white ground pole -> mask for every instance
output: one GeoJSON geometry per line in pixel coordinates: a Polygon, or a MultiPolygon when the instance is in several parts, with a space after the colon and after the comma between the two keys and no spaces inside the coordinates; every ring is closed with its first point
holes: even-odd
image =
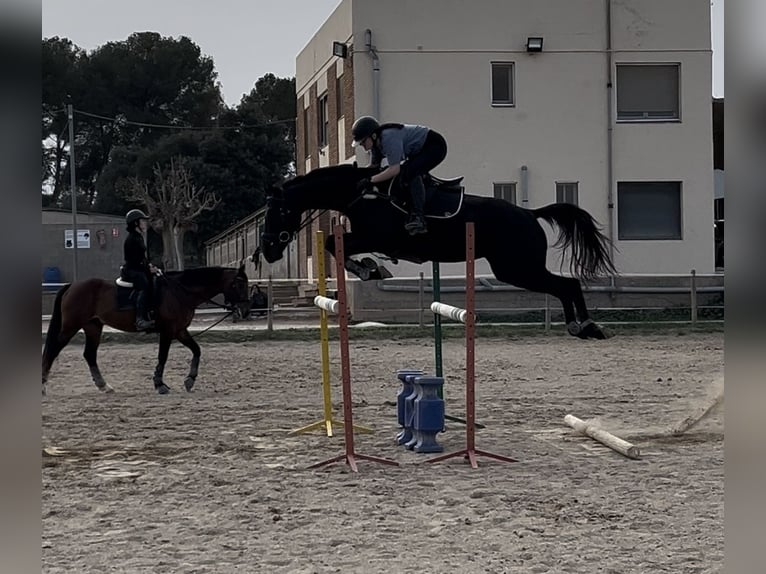
{"type": "Polygon", "coordinates": [[[564,418],[565,423],[576,431],[589,437],[625,456],[632,459],[640,459],[640,449],[632,444],[596,426],[588,423],[568,413],[564,418]]]}

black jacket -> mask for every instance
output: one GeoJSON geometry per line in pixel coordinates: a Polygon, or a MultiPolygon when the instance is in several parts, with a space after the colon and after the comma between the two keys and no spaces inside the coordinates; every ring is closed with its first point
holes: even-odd
{"type": "Polygon", "coordinates": [[[129,232],[124,244],[124,257],[125,261],[124,268],[130,271],[143,271],[148,273],[148,262],[146,245],[144,241],[143,236],[138,229],[134,229],[129,232]]]}

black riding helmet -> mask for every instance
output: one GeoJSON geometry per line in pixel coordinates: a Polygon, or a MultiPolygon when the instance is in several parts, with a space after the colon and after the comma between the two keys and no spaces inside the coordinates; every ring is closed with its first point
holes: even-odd
{"type": "Polygon", "coordinates": [[[142,210],[138,209],[131,209],[126,215],[126,224],[129,226],[141,219],[148,219],[148,217],[142,210]]]}
{"type": "Polygon", "coordinates": [[[362,116],[355,121],[352,127],[352,135],[353,139],[352,146],[354,147],[360,144],[364,139],[373,135],[380,127],[379,123],[373,116],[362,116]]]}

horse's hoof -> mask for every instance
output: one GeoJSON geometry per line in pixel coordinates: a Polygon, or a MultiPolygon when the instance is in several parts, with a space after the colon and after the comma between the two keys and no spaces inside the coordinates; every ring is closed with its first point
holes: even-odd
{"type": "Polygon", "coordinates": [[[378,267],[378,265],[372,258],[368,257],[363,257],[360,262],[363,266],[368,268],[371,270],[376,270],[378,267]]]}
{"type": "Polygon", "coordinates": [[[187,392],[192,392],[195,384],[195,379],[191,377],[187,377],[184,381],[184,386],[187,392]]]}
{"type": "Polygon", "coordinates": [[[580,336],[583,338],[590,338],[600,340],[604,340],[609,338],[613,335],[607,330],[604,330],[595,323],[592,322],[583,327],[582,332],[580,336]]]}
{"type": "Polygon", "coordinates": [[[345,263],[345,268],[350,272],[354,274],[358,277],[363,281],[366,281],[370,279],[370,269],[367,267],[352,259],[347,259],[345,263]]]}
{"type": "Polygon", "coordinates": [[[573,336],[577,336],[582,338],[582,329],[580,325],[576,321],[572,321],[567,324],[566,328],[568,333],[573,336]]]}
{"type": "Polygon", "coordinates": [[[114,393],[114,388],[107,384],[103,386],[98,389],[105,393],[108,394],[114,393]]]}
{"type": "Polygon", "coordinates": [[[170,388],[166,385],[164,383],[156,387],[157,391],[160,395],[164,395],[169,393],[170,392],[170,388]]]}

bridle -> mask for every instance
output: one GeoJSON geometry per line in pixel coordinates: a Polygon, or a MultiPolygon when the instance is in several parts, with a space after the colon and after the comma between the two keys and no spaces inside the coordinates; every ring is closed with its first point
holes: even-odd
{"type": "MultiPolygon", "coordinates": [[[[211,298],[207,298],[204,302],[209,303],[217,307],[227,310],[230,314],[236,311],[236,305],[249,301],[249,287],[246,276],[242,276],[238,272],[233,279],[223,291],[224,299],[224,304],[219,303],[211,298]],[[238,281],[242,281],[246,284],[244,290],[247,294],[244,299],[239,297],[239,290],[234,286],[238,281]],[[227,296],[226,291],[237,293],[237,300],[230,300],[227,296]]],[[[174,286],[188,295],[194,295],[193,291],[178,281],[161,272],[158,275],[169,284],[174,286]]]]}
{"type": "MultiPolygon", "coordinates": [[[[328,211],[328,209],[310,209],[308,214],[304,219],[300,220],[297,227],[294,231],[282,230],[278,232],[263,232],[261,235],[261,243],[273,245],[275,244],[286,245],[292,241],[300,231],[308,226],[322,215],[328,211]]],[[[289,220],[293,210],[286,207],[284,198],[272,195],[268,199],[268,204],[270,209],[278,209],[281,221],[284,222],[289,220]]],[[[365,194],[360,193],[347,205],[344,211],[349,209],[360,200],[366,198],[365,194]]]]}
{"type": "MultiPolygon", "coordinates": [[[[263,232],[261,235],[261,243],[273,245],[275,244],[286,245],[290,243],[302,229],[306,228],[314,221],[324,213],[328,211],[327,209],[320,210],[312,209],[305,218],[299,221],[297,228],[293,231],[283,230],[276,232],[263,232]]],[[[286,207],[284,198],[272,196],[268,200],[270,209],[278,209],[281,221],[284,222],[290,219],[293,210],[286,207]]]]}

